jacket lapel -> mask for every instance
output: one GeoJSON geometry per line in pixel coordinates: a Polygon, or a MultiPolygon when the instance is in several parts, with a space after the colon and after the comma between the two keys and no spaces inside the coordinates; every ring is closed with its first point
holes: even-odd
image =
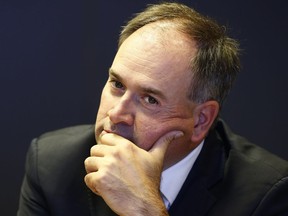
{"type": "Polygon", "coordinates": [[[171,206],[168,213],[172,216],[175,215],[179,215],[183,216],[187,215],[192,216],[199,216],[207,214],[207,213],[213,205],[217,199],[211,191],[215,189],[218,182],[223,178],[225,159],[226,161],[226,153],[222,139],[221,139],[214,129],[209,134],[205,141],[203,148],[196,161],[186,180],[181,189],[176,199],[171,206]]]}

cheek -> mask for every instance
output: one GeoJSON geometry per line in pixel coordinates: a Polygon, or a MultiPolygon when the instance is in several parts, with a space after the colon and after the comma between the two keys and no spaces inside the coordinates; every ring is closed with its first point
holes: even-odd
{"type": "Polygon", "coordinates": [[[189,137],[189,139],[191,138],[193,133],[194,127],[194,123],[193,119],[185,119],[181,121],[181,125],[180,123],[178,129],[182,131],[183,133],[184,131],[184,136],[187,137],[189,137]]]}
{"type": "Polygon", "coordinates": [[[194,126],[194,122],[192,117],[190,118],[175,118],[163,123],[158,125],[157,128],[159,127],[160,128],[163,130],[163,133],[167,133],[171,131],[178,130],[176,131],[181,131],[183,132],[185,137],[189,137],[192,135],[194,126]]]}
{"type": "Polygon", "coordinates": [[[174,119],[170,121],[162,121],[164,122],[159,121],[154,118],[155,119],[150,119],[145,122],[141,121],[138,125],[137,130],[135,131],[137,135],[136,137],[137,143],[138,146],[146,150],[150,150],[153,145],[156,142],[163,136],[167,133],[174,130],[178,130],[184,132],[184,136],[181,140],[181,141],[186,143],[191,141],[190,140],[193,132],[193,120],[191,119],[174,119]]]}
{"type": "Polygon", "coordinates": [[[137,146],[145,150],[149,150],[157,140],[159,138],[159,134],[162,132],[156,126],[153,122],[149,123],[151,121],[148,121],[148,125],[143,122],[139,122],[139,124],[136,123],[135,126],[135,140],[137,144],[137,146]]]}

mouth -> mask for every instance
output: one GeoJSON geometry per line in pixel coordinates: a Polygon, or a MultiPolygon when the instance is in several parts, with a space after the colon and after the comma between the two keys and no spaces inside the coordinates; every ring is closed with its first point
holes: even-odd
{"type": "Polygon", "coordinates": [[[120,133],[120,132],[108,129],[103,129],[100,134],[99,137],[101,137],[106,134],[110,133],[115,134],[124,138],[128,140],[136,145],[138,144],[135,143],[135,139],[130,136],[125,135],[124,133],[120,133]]]}
{"type": "Polygon", "coordinates": [[[109,121],[108,121],[98,127],[98,138],[100,138],[104,135],[109,133],[117,135],[122,137],[130,141],[131,142],[135,143],[136,141],[135,136],[134,138],[133,128],[130,128],[132,127],[127,125],[121,124],[113,124],[109,121]]]}
{"type": "Polygon", "coordinates": [[[109,129],[103,129],[100,134],[99,137],[100,137],[106,134],[111,133],[121,136],[123,136],[121,134],[116,132],[116,131],[109,129]]]}
{"type": "Polygon", "coordinates": [[[110,130],[103,129],[100,134],[99,137],[103,136],[105,134],[112,133],[114,133],[110,130]]]}

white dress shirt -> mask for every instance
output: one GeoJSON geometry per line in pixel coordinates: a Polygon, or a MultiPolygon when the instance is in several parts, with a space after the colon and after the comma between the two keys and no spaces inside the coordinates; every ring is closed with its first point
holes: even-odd
{"type": "Polygon", "coordinates": [[[194,164],[203,146],[204,140],[199,144],[199,145],[184,158],[180,161],[175,164],[162,172],[160,187],[160,190],[162,194],[162,197],[167,209],[169,209],[175,199],[181,188],[188,175],[194,164]]]}

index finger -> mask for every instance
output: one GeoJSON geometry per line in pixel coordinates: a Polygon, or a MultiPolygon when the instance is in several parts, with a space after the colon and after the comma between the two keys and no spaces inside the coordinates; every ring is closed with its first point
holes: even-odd
{"type": "Polygon", "coordinates": [[[100,144],[102,144],[114,146],[118,144],[119,143],[125,144],[126,143],[132,143],[129,140],[117,134],[113,133],[106,133],[104,134],[100,137],[99,138],[100,144]]]}

